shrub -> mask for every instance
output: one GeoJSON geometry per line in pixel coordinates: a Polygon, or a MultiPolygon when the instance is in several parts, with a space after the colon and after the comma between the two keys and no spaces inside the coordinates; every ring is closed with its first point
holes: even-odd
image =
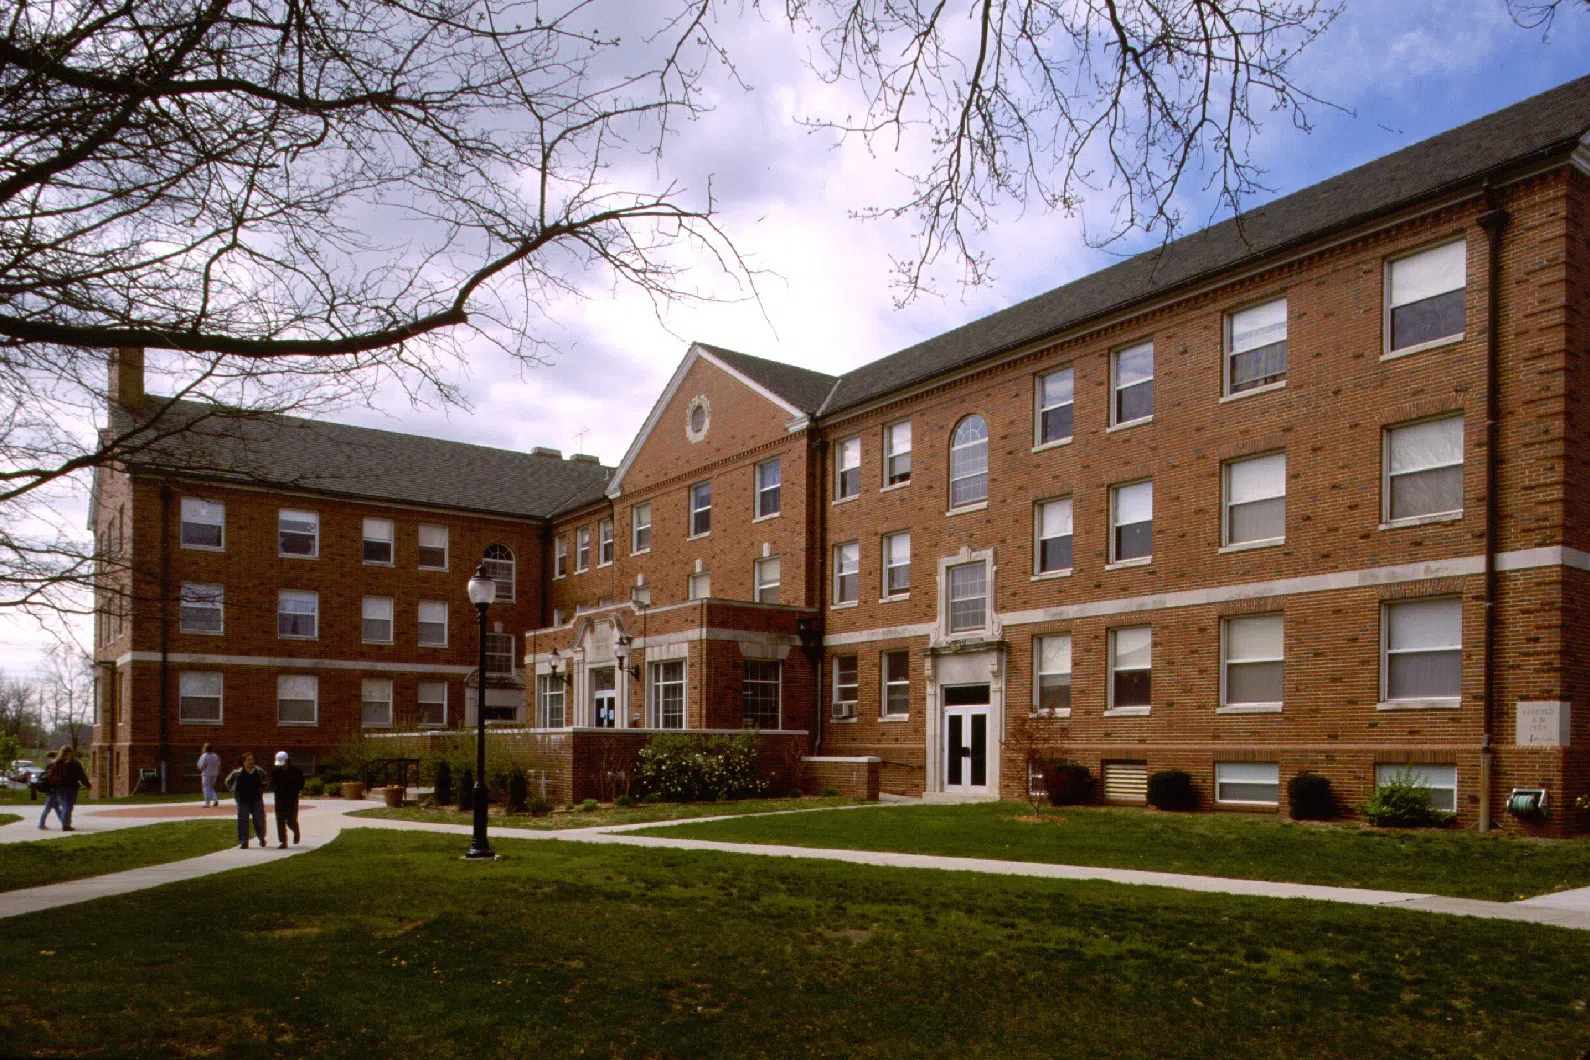
{"type": "Polygon", "coordinates": [[[539,795],[535,795],[528,800],[527,807],[528,812],[535,816],[543,816],[549,813],[551,808],[547,801],[539,795]]]}
{"type": "Polygon", "coordinates": [[[460,812],[472,812],[474,802],[474,779],[471,770],[465,768],[459,774],[459,786],[457,794],[457,804],[460,812]]]}
{"type": "Polygon", "coordinates": [[[795,787],[790,790],[787,798],[796,799],[803,797],[803,793],[799,787],[795,787]]]}
{"type": "Polygon", "coordinates": [[[644,804],[656,804],[663,801],[660,793],[656,792],[649,792],[642,797],[641,802],[644,804]]]}
{"type": "Polygon", "coordinates": [[[454,797],[451,766],[446,759],[438,759],[434,766],[434,799],[437,805],[447,805],[453,802],[454,797]]]}
{"type": "Polygon", "coordinates": [[[520,813],[525,810],[528,792],[526,779],[524,773],[518,769],[514,769],[509,775],[507,784],[506,803],[507,813],[520,813]]]}
{"type": "Polygon", "coordinates": [[[342,786],[340,782],[332,782],[325,785],[325,792],[328,797],[341,797],[342,791],[342,786]]]}
{"type": "Polygon", "coordinates": [[[671,801],[698,801],[751,796],[764,793],[766,786],[758,771],[755,733],[744,733],[729,737],[666,733],[653,736],[636,756],[637,783],[641,790],[671,801]]]}
{"type": "Polygon", "coordinates": [[[1299,820],[1326,820],[1335,816],[1336,811],[1335,800],[1329,779],[1323,775],[1305,771],[1297,774],[1289,780],[1287,790],[1291,818],[1299,820]]]}
{"type": "Polygon", "coordinates": [[[315,776],[307,779],[304,786],[304,791],[307,795],[318,796],[325,794],[325,781],[320,776],[315,776]]]}
{"type": "Polygon", "coordinates": [[[1431,803],[1429,790],[1419,783],[1418,776],[1410,770],[1401,770],[1376,788],[1368,801],[1361,809],[1362,815],[1374,825],[1384,827],[1445,827],[1455,820],[1455,815],[1435,809],[1431,803]]]}
{"type": "Polygon", "coordinates": [[[817,793],[821,797],[833,797],[839,795],[839,790],[833,786],[825,786],[817,793]]]}
{"type": "Polygon", "coordinates": [[[1094,784],[1093,777],[1086,766],[1074,763],[1051,763],[1044,766],[1042,777],[1046,794],[1051,804],[1057,806],[1084,804],[1092,800],[1094,784]]]}
{"type": "Polygon", "coordinates": [[[1147,802],[1158,809],[1172,811],[1192,810],[1198,807],[1198,797],[1189,774],[1184,771],[1172,769],[1155,772],[1147,779],[1147,802]]]}
{"type": "Polygon", "coordinates": [[[628,807],[633,805],[636,801],[629,794],[622,794],[615,797],[614,804],[617,807],[628,807]]]}
{"type": "Polygon", "coordinates": [[[598,811],[600,807],[598,800],[594,798],[587,798],[580,804],[579,808],[580,812],[589,813],[598,811]]]}

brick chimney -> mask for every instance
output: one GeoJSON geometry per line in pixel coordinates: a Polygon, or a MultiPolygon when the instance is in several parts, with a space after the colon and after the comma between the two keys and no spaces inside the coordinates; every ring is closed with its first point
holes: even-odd
{"type": "Polygon", "coordinates": [[[133,408],[140,406],[144,398],[144,349],[140,347],[118,347],[113,350],[109,358],[109,399],[111,403],[133,408]]]}

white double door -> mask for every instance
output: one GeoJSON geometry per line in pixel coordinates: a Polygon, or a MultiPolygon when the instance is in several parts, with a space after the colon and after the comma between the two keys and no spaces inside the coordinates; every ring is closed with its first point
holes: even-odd
{"type": "Polygon", "coordinates": [[[990,745],[991,685],[984,683],[946,686],[941,690],[943,718],[942,763],[943,791],[952,793],[985,794],[990,791],[990,745]]]}

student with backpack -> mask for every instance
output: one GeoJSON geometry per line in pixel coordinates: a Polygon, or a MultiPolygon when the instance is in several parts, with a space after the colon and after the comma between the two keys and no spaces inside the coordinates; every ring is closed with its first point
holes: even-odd
{"type": "MultiPolygon", "coordinates": [[[[44,812],[46,818],[53,803],[62,822],[62,831],[74,831],[72,816],[80,786],[85,789],[90,786],[89,778],[69,745],[56,752],[54,762],[45,771],[45,779],[49,792],[44,812]]],[[[46,827],[43,816],[39,827],[46,827]]]]}
{"type": "Polygon", "coordinates": [[[37,776],[30,786],[30,795],[36,799],[38,793],[42,791],[46,797],[45,805],[38,824],[39,829],[47,831],[47,819],[53,809],[65,825],[64,817],[61,813],[59,801],[49,784],[48,775],[54,767],[56,752],[52,751],[47,754],[45,768],[37,776]]]}
{"type": "Polygon", "coordinates": [[[255,764],[254,756],[247,752],[242,758],[239,766],[227,777],[226,786],[232,791],[236,806],[239,848],[247,849],[249,842],[249,823],[251,819],[261,848],[266,846],[266,827],[263,794],[269,784],[269,775],[255,764]]]}

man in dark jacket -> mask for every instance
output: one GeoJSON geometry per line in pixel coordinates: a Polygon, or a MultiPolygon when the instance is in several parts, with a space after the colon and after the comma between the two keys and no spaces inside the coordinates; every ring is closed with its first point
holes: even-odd
{"type": "Polygon", "coordinates": [[[255,764],[254,756],[250,753],[243,756],[240,766],[227,777],[226,785],[233,792],[237,815],[237,831],[240,848],[247,848],[249,837],[249,824],[251,819],[261,848],[267,846],[263,793],[269,782],[269,775],[255,764]]]}
{"type": "MultiPolygon", "coordinates": [[[[87,788],[91,785],[81,763],[76,760],[74,750],[68,746],[60,749],[56,754],[54,763],[48,767],[45,777],[49,792],[49,799],[55,801],[64,832],[75,830],[72,824],[72,817],[79,788],[87,788]]],[[[44,811],[46,817],[50,809],[48,800],[44,811]]],[[[45,827],[41,816],[40,828],[45,827]]]]}
{"type": "Polygon", "coordinates": [[[279,848],[287,848],[287,831],[291,829],[294,845],[300,841],[298,817],[299,796],[305,782],[304,774],[297,766],[292,764],[287,751],[278,751],[275,757],[275,766],[271,774],[271,784],[275,799],[275,811],[279,848]]]}

